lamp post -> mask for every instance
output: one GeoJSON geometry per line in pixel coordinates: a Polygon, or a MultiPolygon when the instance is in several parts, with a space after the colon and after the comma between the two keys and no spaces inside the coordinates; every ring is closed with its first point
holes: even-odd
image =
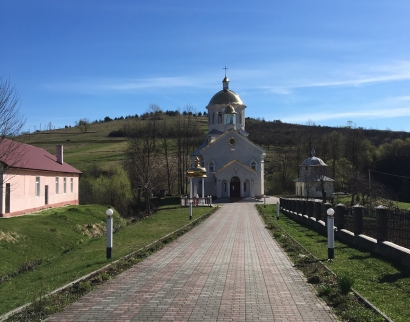
{"type": "Polygon", "coordinates": [[[328,260],[332,260],[334,257],[334,214],[335,212],[333,208],[328,208],[327,211],[328,218],[327,219],[327,225],[328,245],[328,260]]]}
{"type": "Polygon", "coordinates": [[[205,168],[200,166],[200,161],[198,157],[196,157],[195,160],[195,165],[194,167],[190,167],[187,171],[187,176],[190,180],[190,217],[188,218],[192,219],[192,202],[193,192],[192,179],[197,178],[205,178],[207,177],[205,168]]]}
{"type": "Polygon", "coordinates": [[[107,259],[111,259],[112,255],[113,239],[113,220],[112,216],[113,214],[113,210],[109,208],[106,212],[107,218],[107,236],[106,253],[106,257],[107,259]]]}

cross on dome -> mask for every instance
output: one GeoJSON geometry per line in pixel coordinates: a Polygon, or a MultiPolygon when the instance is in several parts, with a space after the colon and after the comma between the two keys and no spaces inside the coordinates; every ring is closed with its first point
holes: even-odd
{"type": "Polygon", "coordinates": [[[228,68],[227,69],[226,64],[224,68],[223,68],[225,71],[225,79],[226,77],[226,71],[228,68]]]}

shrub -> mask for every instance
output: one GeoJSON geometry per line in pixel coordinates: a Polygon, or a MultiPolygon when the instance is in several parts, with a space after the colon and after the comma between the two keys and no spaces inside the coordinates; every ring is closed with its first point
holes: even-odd
{"type": "Polygon", "coordinates": [[[354,279],[352,275],[347,273],[343,273],[338,276],[337,279],[338,286],[342,294],[345,295],[349,294],[350,293],[354,283],[354,279]]]}

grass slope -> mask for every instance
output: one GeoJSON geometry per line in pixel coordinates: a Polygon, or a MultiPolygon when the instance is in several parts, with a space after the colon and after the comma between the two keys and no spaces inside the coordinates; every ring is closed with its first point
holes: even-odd
{"type": "MultiPolygon", "coordinates": [[[[105,265],[110,262],[105,257],[106,246],[105,227],[106,215],[105,217],[106,206],[90,205],[88,206],[72,206],[44,211],[38,214],[12,218],[0,219],[0,315],[31,301],[47,293],[105,265]]],[[[156,214],[128,225],[118,216],[114,216],[114,229],[118,230],[114,235],[113,256],[112,260],[118,259],[176,230],[190,222],[188,209],[170,205],[162,207],[156,214]]],[[[193,219],[197,218],[211,209],[203,207],[193,208],[193,219]]]]}
{"type": "MultiPolygon", "coordinates": [[[[137,118],[132,119],[116,120],[108,122],[91,124],[85,133],[76,127],[37,132],[30,134],[21,135],[18,140],[22,142],[43,148],[54,155],[56,149],[56,145],[63,144],[64,148],[64,160],[71,165],[84,172],[93,164],[97,164],[101,166],[105,169],[124,160],[125,156],[124,152],[128,141],[125,138],[109,137],[110,132],[123,129],[129,123],[136,122],[142,124],[150,121],[137,118]]],[[[207,117],[198,117],[196,118],[205,134],[207,131],[207,117]]],[[[164,115],[162,118],[166,121],[173,122],[175,118],[164,115]]]]}

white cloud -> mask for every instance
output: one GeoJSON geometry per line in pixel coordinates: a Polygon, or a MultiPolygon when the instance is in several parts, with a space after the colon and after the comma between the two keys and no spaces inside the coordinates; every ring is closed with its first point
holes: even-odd
{"type": "MultiPolygon", "coordinates": [[[[293,93],[295,89],[320,87],[362,86],[362,85],[402,81],[406,81],[410,80],[410,61],[394,61],[389,63],[377,64],[335,64],[316,62],[289,62],[276,66],[272,66],[263,72],[263,79],[259,80],[256,84],[263,84],[263,86],[255,87],[264,90],[268,89],[272,93],[284,95],[289,95],[293,93]],[[273,74],[277,78],[272,78],[273,74]]],[[[247,78],[248,83],[252,74],[247,78]]]]}
{"type": "Polygon", "coordinates": [[[108,80],[96,79],[92,79],[85,81],[84,80],[76,82],[66,82],[42,85],[44,89],[48,90],[68,92],[77,92],[91,94],[103,92],[124,92],[154,89],[166,89],[179,88],[198,87],[198,82],[194,82],[192,77],[182,76],[177,76],[175,77],[162,77],[152,78],[130,79],[120,80],[112,79],[108,80]]]}
{"type": "Polygon", "coordinates": [[[406,108],[395,108],[389,109],[367,110],[363,110],[351,111],[339,113],[330,112],[318,113],[308,113],[295,115],[287,117],[283,117],[283,121],[291,123],[302,123],[309,119],[316,121],[323,121],[328,120],[341,119],[346,120],[346,119],[369,118],[390,118],[405,117],[410,116],[410,107],[406,108]]]}

